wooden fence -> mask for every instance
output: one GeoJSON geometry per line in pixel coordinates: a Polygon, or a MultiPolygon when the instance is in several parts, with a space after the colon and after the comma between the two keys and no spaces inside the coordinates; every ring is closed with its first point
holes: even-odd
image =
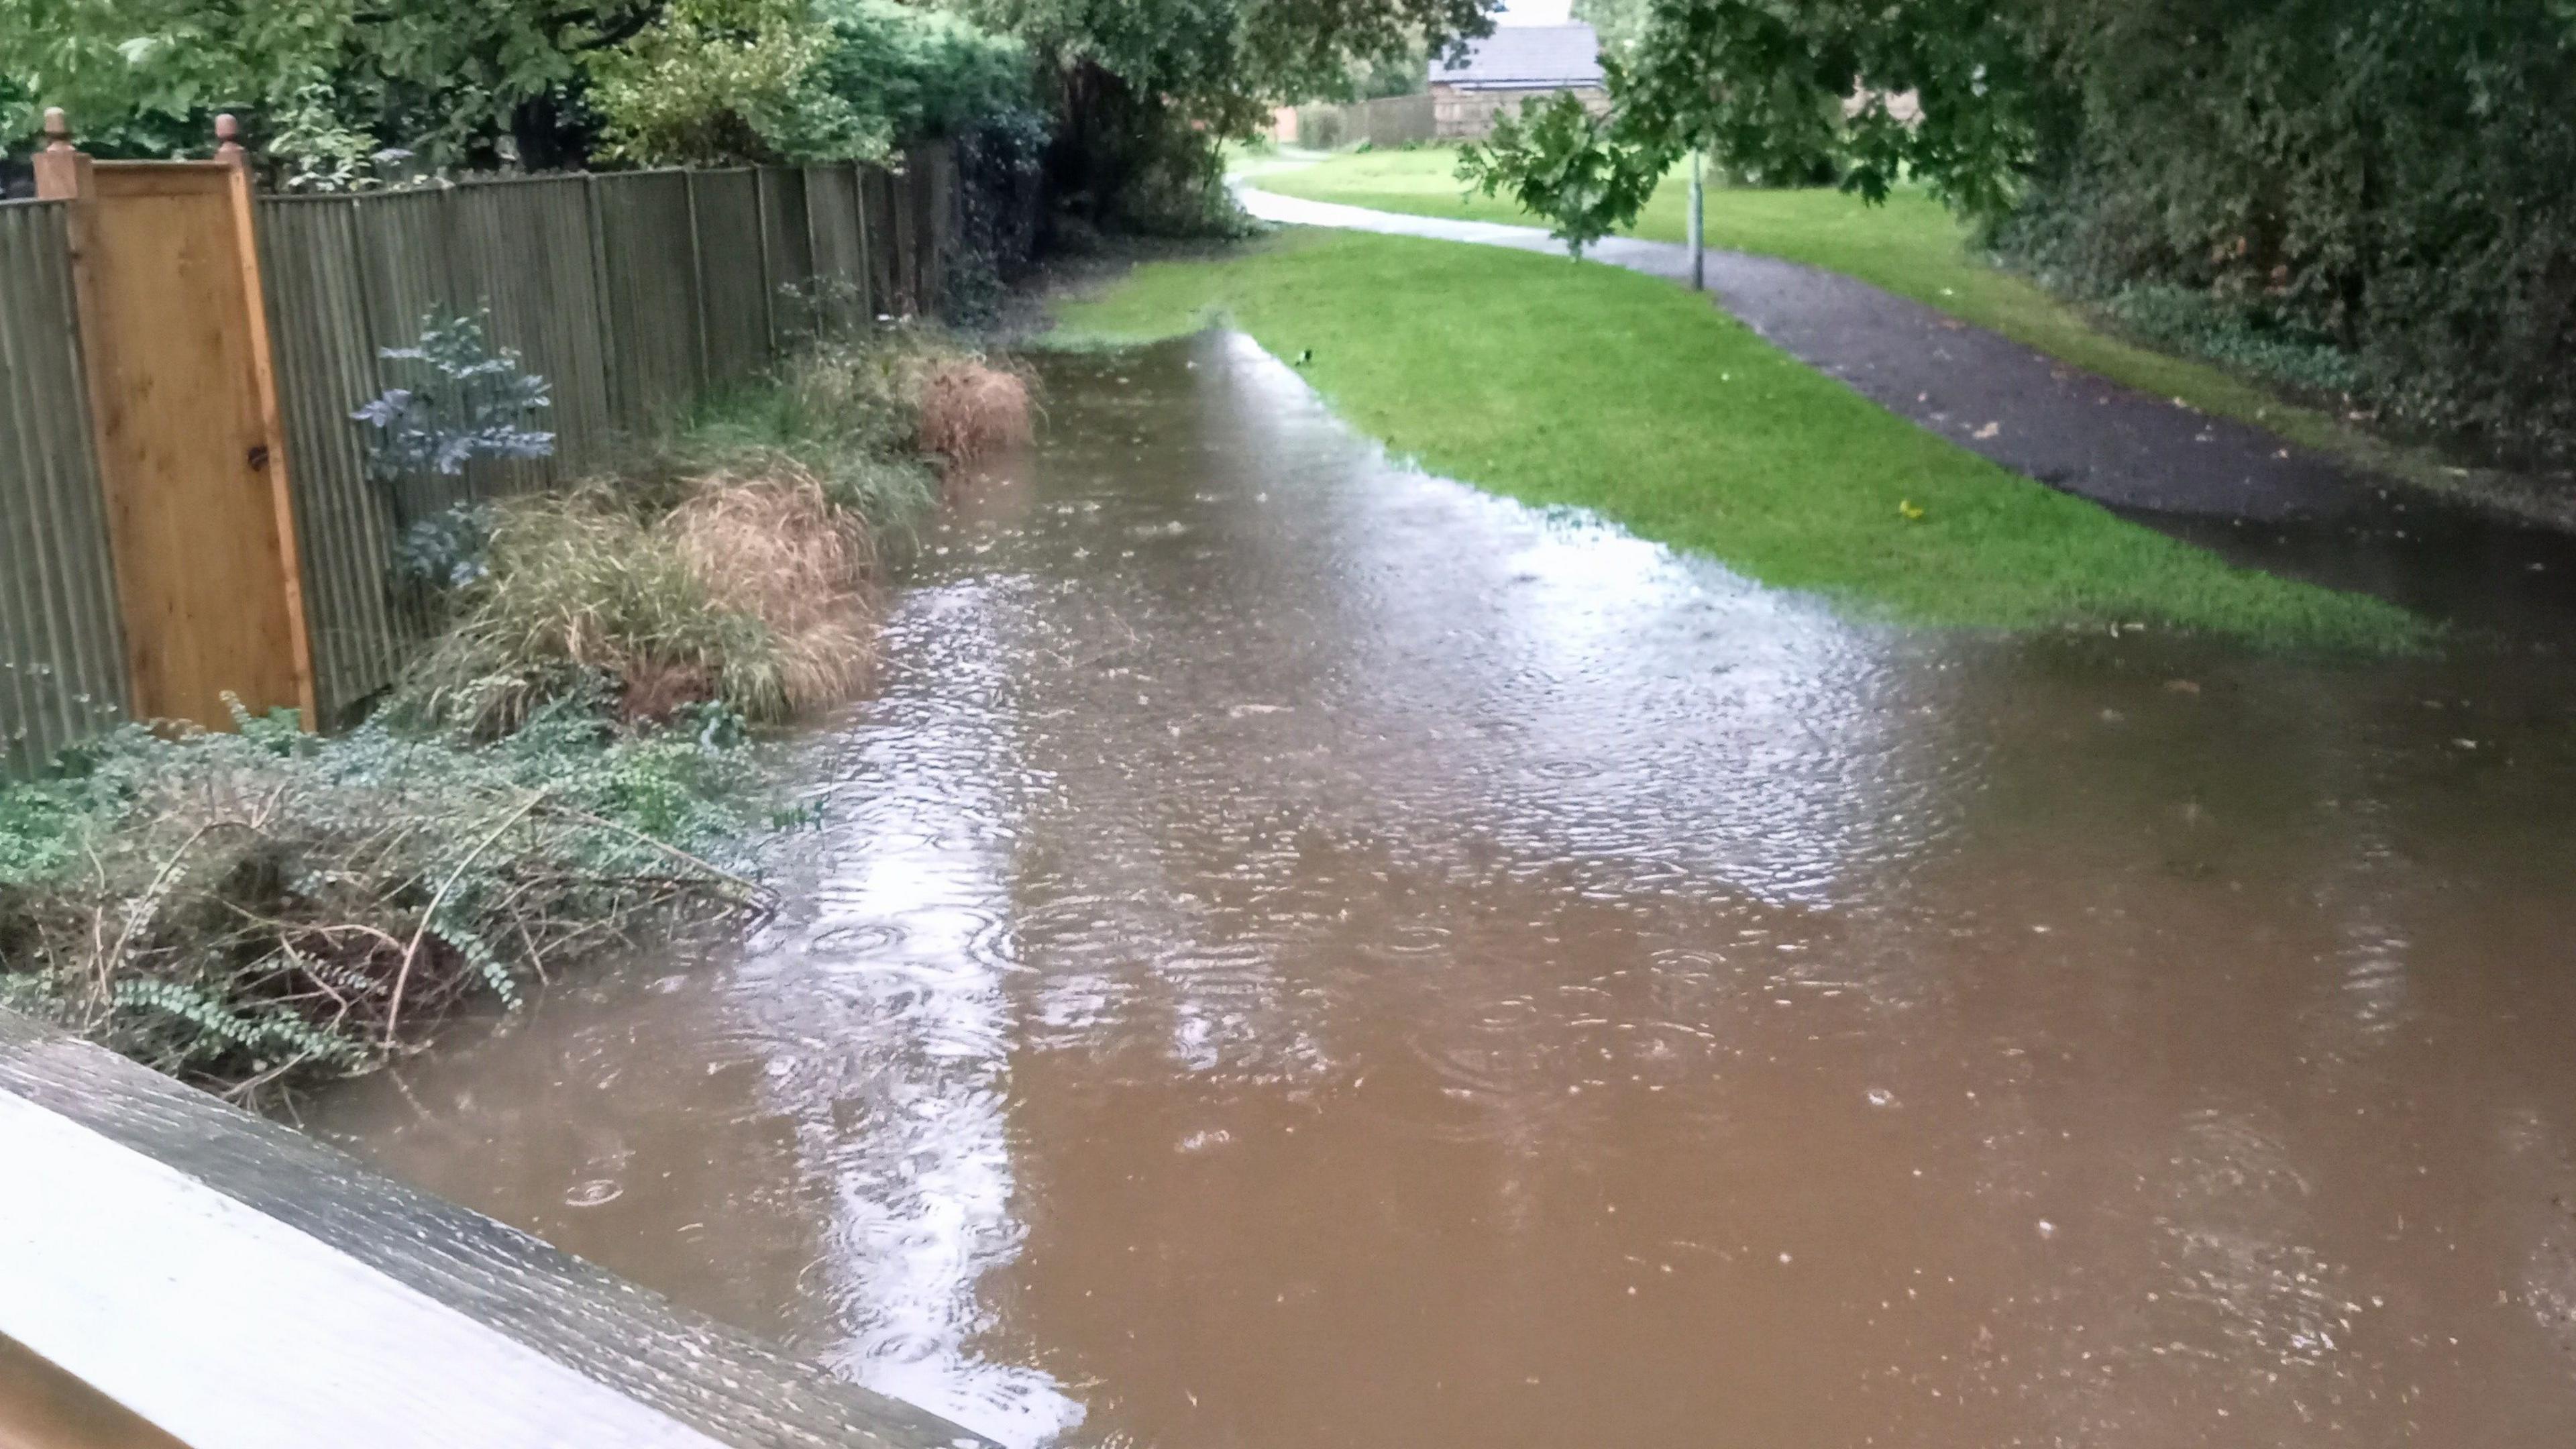
{"type": "Polygon", "coordinates": [[[1309,148],[1328,150],[1365,143],[1380,149],[1433,140],[1435,134],[1434,103],[1430,94],[1414,94],[1343,105],[1308,105],[1294,109],[1294,135],[1281,138],[1309,148]]]}
{"type": "MultiPolygon", "coordinates": [[[[532,177],[373,194],[260,197],[254,227],[293,531],[293,567],[320,718],[334,720],[387,684],[422,632],[391,576],[397,517],[418,517],[457,501],[550,485],[586,473],[705,393],[753,378],[818,325],[935,311],[956,227],[955,165],[945,148],[915,153],[901,172],[849,165],[532,177]],[[377,351],[412,342],[426,313],[488,312],[490,335],[552,384],[552,459],[471,468],[459,479],[417,480],[400,499],[368,474],[366,430],[348,415],[388,384],[377,351]]],[[[113,475],[135,468],[98,429],[99,359],[84,356],[84,308],[74,262],[82,213],[65,201],[0,202],[0,773],[29,771],[108,721],[151,709],[146,662],[169,624],[118,604],[116,534],[134,532],[131,491],[150,509],[191,509],[198,501],[113,475]]]]}

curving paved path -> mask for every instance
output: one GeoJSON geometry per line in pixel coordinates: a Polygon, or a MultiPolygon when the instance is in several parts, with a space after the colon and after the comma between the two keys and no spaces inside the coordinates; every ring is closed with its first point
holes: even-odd
{"type": "MultiPolygon", "coordinates": [[[[1856,279],[1785,260],[1710,248],[1705,277],[1717,302],[1773,344],[1891,410],[2001,465],[2262,567],[2379,594],[2442,616],[2510,626],[2576,617],[2576,537],[2487,515],[2377,478],[2254,427],[2130,389],[1856,279]]],[[[1266,221],[1401,235],[1560,254],[1565,247],[1539,228],[1416,216],[1282,196],[1237,182],[1245,209],[1266,221]]],[[[1587,250],[1590,259],[1677,281],[1688,277],[1689,250],[1681,244],[1610,237],[1587,250]]]]}

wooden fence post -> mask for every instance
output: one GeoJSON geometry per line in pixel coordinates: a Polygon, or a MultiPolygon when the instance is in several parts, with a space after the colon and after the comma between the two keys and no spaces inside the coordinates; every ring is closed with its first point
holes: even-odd
{"type": "Polygon", "coordinates": [[[264,465],[275,523],[290,659],[300,725],[307,733],[318,730],[318,692],[303,590],[301,548],[283,420],[276,379],[266,293],[257,244],[255,188],[247,153],[239,143],[239,122],[229,113],[216,116],[217,159],[227,164],[242,287],[247,303],[245,316],[252,384],[259,424],[265,434],[264,465]]]}
{"type": "Polygon", "coordinates": [[[44,112],[43,129],[46,144],[33,160],[38,199],[57,200],[77,203],[87,198],[91,190],[92,159],[72,146],[66,114],[56,106],[44,112]]]}

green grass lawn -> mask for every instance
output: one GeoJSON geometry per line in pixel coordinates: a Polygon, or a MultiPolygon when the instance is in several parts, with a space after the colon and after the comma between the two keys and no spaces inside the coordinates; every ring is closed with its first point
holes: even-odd
{"type": "MultiPolygon", "coordinates": [[[[2139,390],[2264,427],[2289,441],[2438,485],[2438,466],[2216,367],[2140,347],[2099,330],[2077,309],[1975,255],[1959,222],[1920,189],[1902,188],[1879,208],[1830,188],[1770,190],[1711,187],[1704,207],[1709,246],[1786,258],[1860,278],[2139,390]]],[[[1259,187],[1285,195],[1421,215],[1544,226],[1509,199],[1462,195],[1453,147],[1338,154],[1309,167],[1266,165],[1256,179],[1259,187]]],[[[1650,200],[1630,234],[1649,240],[1686,241],[1688,194],[1686,171],[1676,171],[1650,200]]]]}
{"type": "Polygon", "coordinates": [[[1214,258],[1145,264],[1095,298],[1057,308],[1061,344],[1132,342],[1183,333],[1223,317],[1281,357],[1313,352],[1305,374],[1352,424],[1425,467],[1536,504],[1587,507],[1647,538],[1711,555],[1764,584],[1818,592],[1859,613],[1921,624],[2018,628],[2148,621],[2272,644],[2379,650],[2409,647],[2424,636],[2420,622],[2390,604],[2247,571],[1996,466],[1881,409],[1760,341],[1741,325],[1656,278],[1534,254],[1370,234],[1299,231],[1214,258]]]}

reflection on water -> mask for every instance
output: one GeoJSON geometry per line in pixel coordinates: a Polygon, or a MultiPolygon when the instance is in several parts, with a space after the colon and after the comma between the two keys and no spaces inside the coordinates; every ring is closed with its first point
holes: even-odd
{"type": "Polygon", "coordinates": [[[1334,426],[1291,373],[1234,338],[1049,363],[1049,440],[939,525],[896,617],[881,696],[805,744],[825,824],[781,853],[792,908],[745,948],[673,952],[560,989],[501,1033],[327,1102],[324,1122],[396,1171],[1015,1445],[1696,1443],[2113,1446],[2576,1443],[2576,1057],[2563,1050],[2576,906],[2576,676],[2542,654],[2365,665],[2250,658],[2221,646],[2135,634],[2004,638],[1866,628],[1575,519],[1550,519],[1390,464],[1334,426]]]}

